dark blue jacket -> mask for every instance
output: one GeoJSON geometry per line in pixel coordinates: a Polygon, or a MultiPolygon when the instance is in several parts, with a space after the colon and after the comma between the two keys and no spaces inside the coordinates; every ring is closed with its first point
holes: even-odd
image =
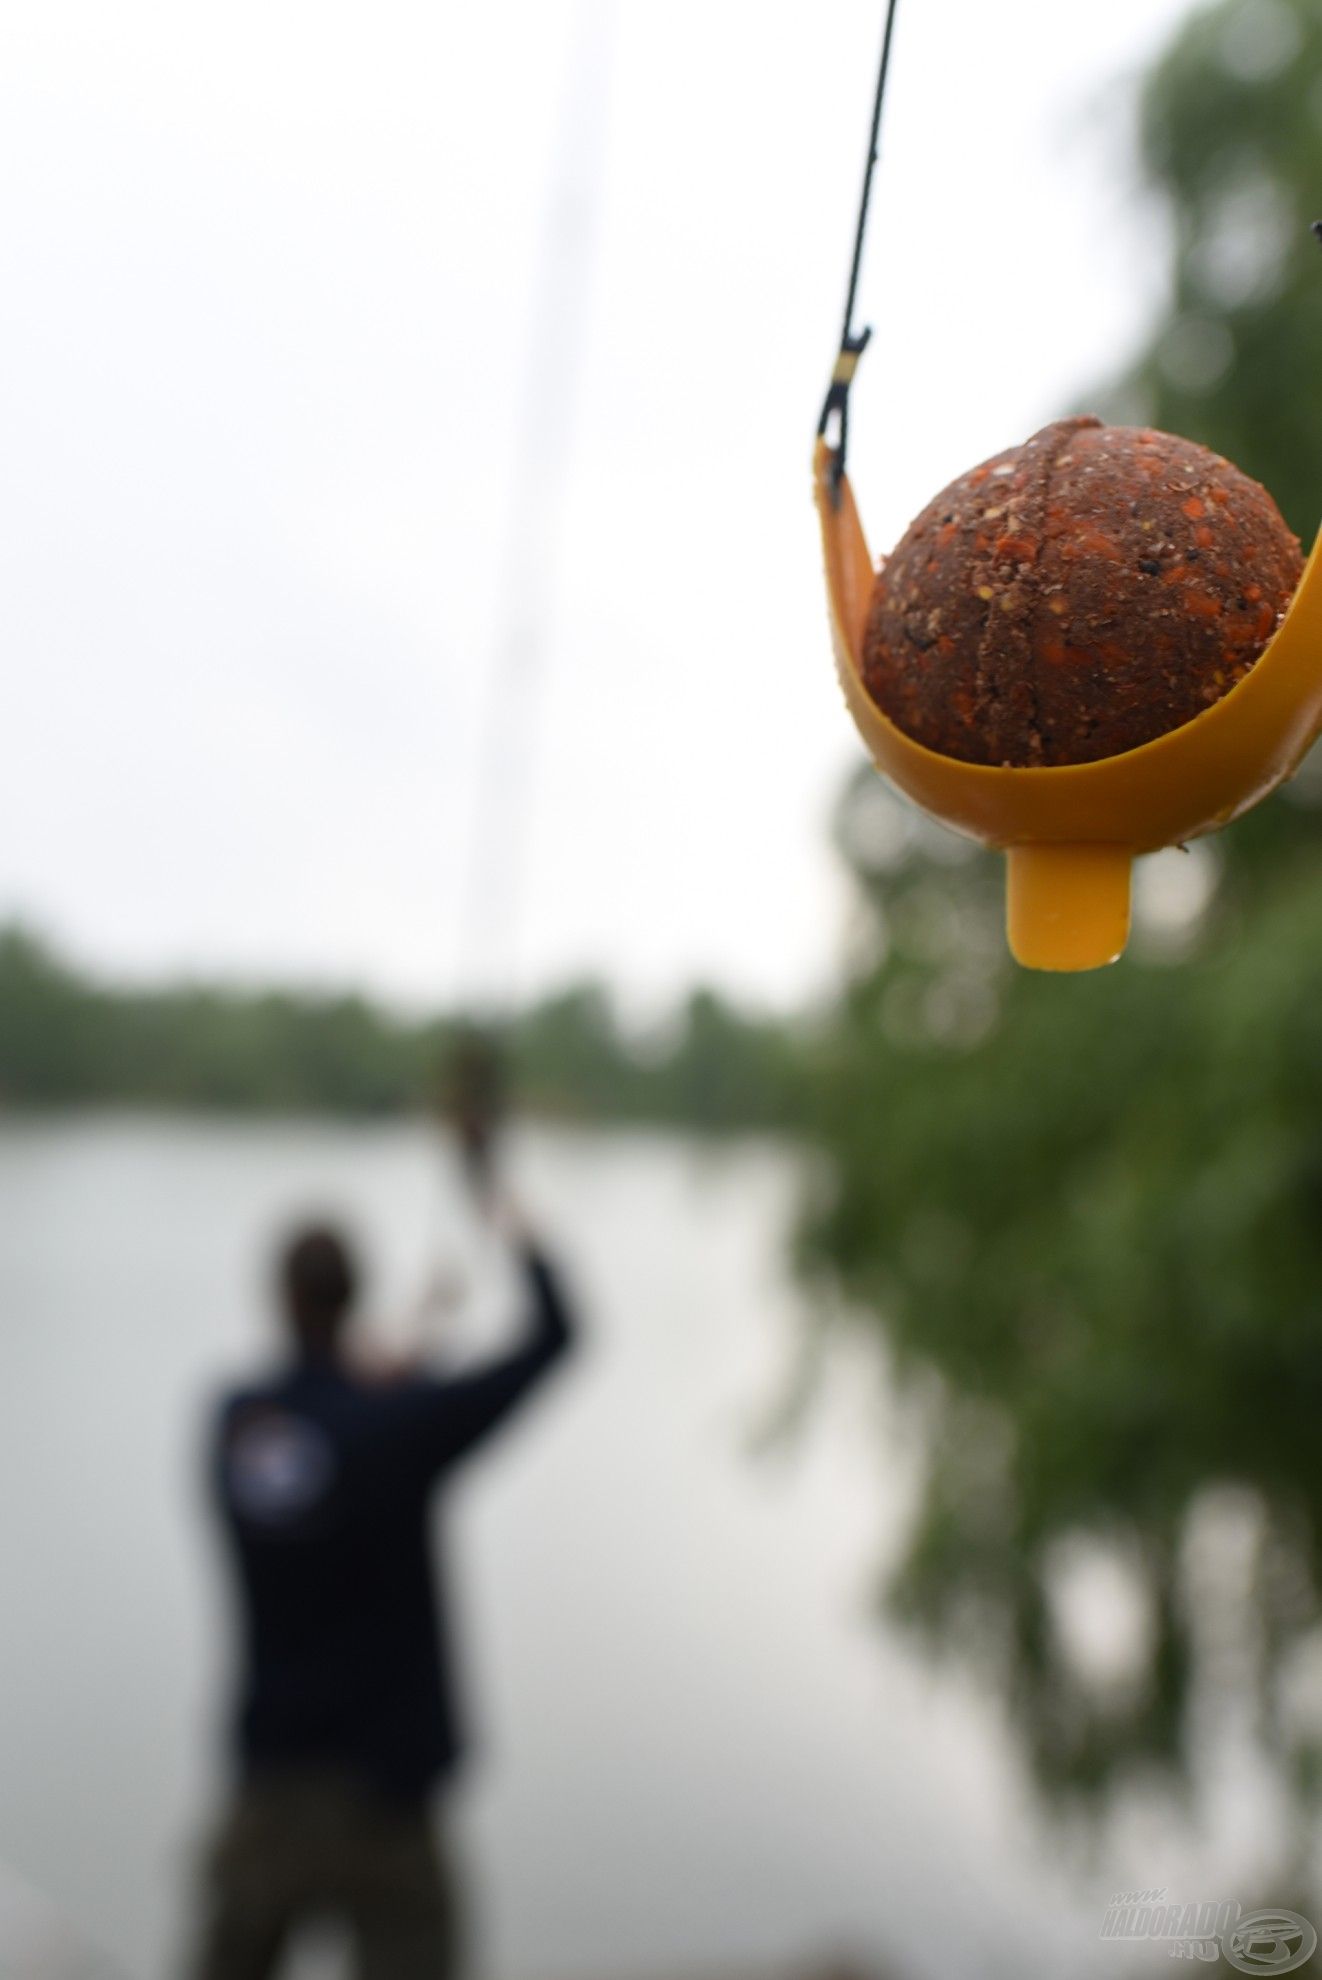
{"type": "Polygon", "coordinates": [[[433,1563],[427,1515],[433,1487],[510,1415],[568,1348],[573,1326],[564,1296],[546,1259],[530,1247],[523,1253],[532,1308],[524,1338],[506,1355],[455,1379],[421,1374],[382,1384],[364,1381],[333,1359],[303,1359],[269,1383],[230,1394],[220,1407],[214,1449],[214,1487],[237,1567],[243,1627],[243,1672],[236,1731],[240,1763],[248,1773],[295,1766],[334,1766],[393,1796],[419,1797],[455,1766],[465,1742],[457,1696],[444,1579],[433,1563]]]}

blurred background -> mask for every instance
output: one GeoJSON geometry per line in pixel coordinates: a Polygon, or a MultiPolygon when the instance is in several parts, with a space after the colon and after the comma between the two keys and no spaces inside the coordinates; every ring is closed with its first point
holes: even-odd
{"type": "MultiPolygon", "coordinates": [[[[1098,1941],[1113,1890],[1322,1911],[1319,1869],[1322,1144],[1322,771],[1316,766],[1221,840],[1144,862],[1130,959],[1068,984],[1014,973],[1002,951],[998,864],[907,813],[861,765],[831,675],[807,454],[835,342],[881,27],[881,6],[625,5],[11,4],[0,15],[3,777],[0,781],[0,1560],[0,1915],[21,1975],[171,1972],[196,1838],[214,1789],[226,1635],[200,1500],[197,1433],[214,1383],[268,1348],[269,1247],[309,1205],[344,1214],[375,1262],[370,1304],[387,1339],[439,1260],[471,1281],[461,1343],[488,1339],[510,1291],[429,1112],[438,1068],[467,1013],[494,1023],[516,1080],[515,1175],[571,1263],[591,1316],[592,1356],[534,1437],[463,1489],[456,1534],[489,1755],[463,1811],[491,1972],[533,1980],[1146,1973],[1166,1951],[1098,1941]]],[[[1030,0],[903,0],[861,307],[876,332],[855,391],[850,468],[877,548],[962,468],[1073,408],[1164,426],[1214,446],[1267,484],[1308,546],[1321,483],[1322,18],[1312,0],[1120,0],[1081,10],[1030,0]]]]}

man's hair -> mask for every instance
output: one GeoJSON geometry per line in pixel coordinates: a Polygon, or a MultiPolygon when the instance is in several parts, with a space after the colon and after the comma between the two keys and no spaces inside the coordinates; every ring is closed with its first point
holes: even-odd
{"type": "Polygon", "coordinates": [[[286,1318],[298,1342],[305,1347],[324,1348],[331,1346],[341,1331],[357,1292],[358,1275],[355,1261],[345,1237],[328,1226],[312,1225],[299,1230],[288,1239],[281,1254],[279,1277],[286,1318]]]}

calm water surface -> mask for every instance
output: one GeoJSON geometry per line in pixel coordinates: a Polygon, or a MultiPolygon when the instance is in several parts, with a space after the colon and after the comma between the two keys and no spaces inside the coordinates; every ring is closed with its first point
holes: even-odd
{"type": "MultiPolygon", "coordinates": [[[[846,1947],[906,1978],[1136,1971],[1116,1948],[1096,1948],[1105,1883],[1049,1870],[993,1712],[929,1671],[869,1613],[877,1568],[901,1520],[911,1464],[872,1359],[837,1350],[806,1428],[768,1452],[757,1437],[784,1391],[804,1318],[782,1260],[798,1177],[786,1153],[757,1143],[704,1151],[673,1137],[537,1132],[516,1150],[522,1189],[558,1239],[588,1312],[589,1351],[500,1449],[474,1466],[447,1512],[470,1681],[486,1749],[462,1818],[494,1972],[534,1980],[768,1967],[846,1947]]],[[[509,1312],[509,1285],[423,1129],[248,1126],[114,1118],[0,1128],[0,1497],[6,1619],[0,1637],[0,1857],[134,1975],[166,1976],[184,1910],[190,1854],[216,1785],[218,1715],[228,1646],[214,1553],[199,1503],[196,1436],[211,1385],[265,1353],[270,1337],[264,1264],[285,1221],[309,1208],[345,1214],[371,1254],[371,1306],[393,1330],[437,1260],[461,1261],[474,1293],[446,1345],[457,1356],[494,1338],[509,1312]]],[[[1129,1881],[1166,1880],[1147,1863],[1129,1881]]]]}

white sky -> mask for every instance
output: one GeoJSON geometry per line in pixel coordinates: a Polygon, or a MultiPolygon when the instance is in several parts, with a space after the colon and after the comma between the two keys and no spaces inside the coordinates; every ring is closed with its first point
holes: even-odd
{"type": "MultiPolygon", "coordinates": [[[[881,1],[627,0],[593,14],[576,5],[308,0],[4,0],[0,10],[0,643],[0,914],[22,912],[98,967],[355,981],[407,1001],[442,1001],[472,975],[464,903],[488,672],[507,633],[520,388],[547,289],[538,254],[557,181],[589,174],[601,186],[587,286],[570,284],[538,362],[571,439],[547,545],[554,569],[525,593],[545,632],[546,685],[531,750],[530,853],[514,948],[524,989],[600,969],[645,1004],[699,977],[781,1004],[823,983],[837,957],[842,890],[826,840],[830,805],[856,749],[832,681],[808,480],[810,437],[836,338],[881,20],[881,1]],[[582,345],[578,400],[560,349],[582,345]]],[[[1187,0],[903,0],[862,301],[878,330],[856,386],[852,467],[877,549],[954,473],[1026,433],[1123,360],[1160,292],[1158,240],[1135,223],[1118,143],[1115,86],[1165,39],[1187,0]]],[[[555,458],[554,423],[538,420],[521,476],[538,507],[555,458]]]]}

